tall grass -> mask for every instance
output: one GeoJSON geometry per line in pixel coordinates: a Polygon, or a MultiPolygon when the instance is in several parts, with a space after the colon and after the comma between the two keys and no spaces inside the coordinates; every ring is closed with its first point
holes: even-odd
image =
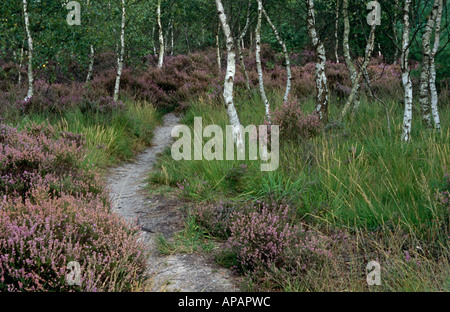
{"type": "MultiPolygon", "coordinates": [[[[322,272],[310,272],[300,280],[275,274],[272,278],[279,279],[275,283],[285,290],[340,290],[368,290],[365,280],[359,284],[350,281],[360,280],[365,271],[361,257],[376,257],[384,260],[385,284],[381,290],[448,290],[449,248],[449,210],[438,203],[435,195],[446,169],[450,167],[450,140],[449,105],[441,107],[442,133],[427,130],[421,125],[417,113],[413,123],[412,140],[409,144],[401,141],[403,110],[402,104],[394,101],[387,101],[392,133],[388,132],[385,109],[375,102],[364,100],[358,113],[354,116],[349,116],[342,124],[326,127],[322,134],[310,140],[301,142],[280,141],[280,168],[273,172],[260,172],[260,161],[174,161],[168,150],[159,162],[158,169],[149,176],[152,183],[169,185],[178,188],[184,196],[202,204],[222,200],[233,202],[255,201],[267,198],[273,198],[285,201],[294,207],[299,221],[328,233],[344,230],[351,236],[353,244],[346,256],[355,260],[348,270],[340,269],[346,274],[335,283],[325,283],[325,275],[333,279],[333,271],[348,264],[337,259],[325,264],[322,272]],[[404,252],[412,248],[416,261],[406,261],[404,252]]],[[[203,117],[203,126],[214,124],[224,127],[228,121],[225,110],[218,103],[200,99],[192,104],[182,121],[192,128],[194,117],[203,117]]],[[[264,108],[258,95],[237,95],[236,104],[242,125],[263,124],[264,108]]],[[[281,95],[275,91],[269,94],[274,109],[282,103],[281,95]]],[[[302,105],[305,112],[313,111],[314,104],[312,100],[305,100],[302,105]]],[[[337,116],[341,108],[332,100],[330,116],[337,116]]],[[[335,255],[342,255],[345,245],[336,243],[335,255]]]]}
{"type": "Polygon", "coordinates": [[[123,110],[105,113],[99,112],[83,112],[79,109],[70,110],[62,114],[36,113],[31,114],[24,117],[20,120],[19,125],[23,126],[33,121],[39,123],[47,122],[55,126],[60,131],[67,131],[82,135],[86,140],[86,146],[88,151],[84,160],[101,168],[112,165],[122,160],[128,160],[132,158],[141,150],[146,146],[150,145],[153,134],[153,130],[160,121],[162,114],[155,109],[150,103],[142,102],[127,101],[123,110]]]}

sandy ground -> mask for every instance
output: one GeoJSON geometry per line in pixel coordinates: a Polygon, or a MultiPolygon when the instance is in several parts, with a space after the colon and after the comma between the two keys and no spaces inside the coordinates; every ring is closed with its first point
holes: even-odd
{"type": "Polygon", "coordinates": [[[155,129],[151,147],[143,153],[136,157],[134,162],[124,164],[116,168],[111,169],[107,176],[107,183],[113,205],[113,212],[122,216],[131,222],[137,222],[142,229],[141,238],[146,244],[149,253],[148,272],[153,278],[152,289],[156,291],[211,292],[230,292],[239,290],[234,284],[236,279],[230,271],[215,265],[210,255],[194,253],[195,254],[185,254],[161,255],[158,251],[156,244],[156,238],[159,232],[169,239],[175,233],[181,230],[183,226],[182,213],[180,209],[183,204],[181,200],[174,198],[168,198],[164,196],[149,196],[145,189],[146,184],[145,180],[158,156],[162,152],[172,143],[171,132],[172,128],[179,123],[179,118],[173,114],[169,114],[164,117],[163,125],[155,129]]]}

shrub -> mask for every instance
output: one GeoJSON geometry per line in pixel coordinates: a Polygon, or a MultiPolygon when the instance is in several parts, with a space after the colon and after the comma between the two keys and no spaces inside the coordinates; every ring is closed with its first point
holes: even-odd
{"type": "Polygon", "coordinates": [[[332,257],[329,248],[331,239],[313,232],[305,230],[293,224],[289,206],[272,200],[268,202],[258,202],[254,204],[247,204],[242,208],[233,212],[230,217],[230,236],[227,242],[227,248],[237,255],[237,259],[241,270],[246,271],[265,274],[273,268],[286,271],[299,272],[317,264],[322,257],[332,257]]]}
{"type": "Polygon", "coordinates": [[[264,267],[268,267],[273,264],[280,265],[284,260],[284,251],[295,243],[295,232],[299,229],[295,226],[289,224],[288,215],[288,207],[275,207],[276,210],[263,203],[261,211],[254,211],[247,214],[242,212],[235,212],[232,216],[232,220],[230,230],[231,234],[227,244],[230,249],[237,254],[238,260],[243,268],[250,271],[254,271],[264,267]]]}
{"type": "Polygon", "coordinates": [[[95,172],[82,162],[85,156],[84,137],[67,132],[57,133],[52,126],[30,123],[22,130],[0,123],[0,291],[124,291],[131,290],[135,282],[144,276],[145,265],[144,246],[137,242],[138,229],[127,225],[124,220],[110,213],[109,204],[103,185],[95,172]],[[66,267],[69,261],[79,261],[82,269],[82,287],[71,287],[65,281],[66,267]]]}
{"type": "Polygon", "coordinates": [[[276,109],[273,114],[273,124],[280,125],[280,137],[290,140],[300,141],[308,139],[319,134],[321,130],[321,124],[318,116],[314,114],[307,115],[303,113],[299,103],[296,101],[291,100],[276,109]]]}
{"type": "Polygon", "coordinates": [[[0,291],[67,291],[71,290],[92,291],[130,291],[134,282],[141,277],[145,269],[145,259],[142,245],[137,242],[137,229],[128,227],[124,220],[110,213],[108,208],[99,197],[78,197],[67,195],[52,198],[48,188],[39,186],[29,194],[25,202],[18,198],[7,197],[0,203],[0,291]],[[82,270],[81,287],[72,287],[65,282],[66,266],[70,261],[79,261],[82,270]]]}

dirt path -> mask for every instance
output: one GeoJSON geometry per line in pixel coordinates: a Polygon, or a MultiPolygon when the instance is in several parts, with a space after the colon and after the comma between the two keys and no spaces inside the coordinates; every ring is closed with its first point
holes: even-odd
{"type": "Polygon", "coordinates": [[[234,276],[228,270],[221,268],[214,264],[210,256],[198,254],[177,254],[165,256],[159,254],[156,244],[157,233],[162,233],[166,238],[170,238],[172,234],[181,230],[183,225],[181,209],[182,203],[176,199],[170,199],[163,196],[150,197],[144,189],[146,184],[145,180],[159,154],[172,143],[171,132],[172,128],[179,123],[179,118],[173,114],[169,114],[164,117],[163,125],[155,129],[152,147],[137,157],[133,163],[128,163],[113,169],[107,175],[107,183],[113,205],[113,211],[130,221],[137,220],[142,229],[142,240],[146,243],[150,256],[148,263],[148,272],[153,278],[153,289],[157,291],[163,289],[170,291],[190,291],[194,292],[211,291],[221,291],[226,292],[239,290],[233,285],[234,276]]]}

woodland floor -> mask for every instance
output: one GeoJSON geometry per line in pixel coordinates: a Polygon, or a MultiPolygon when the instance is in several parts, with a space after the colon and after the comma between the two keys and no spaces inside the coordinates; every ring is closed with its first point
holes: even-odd
{"type": "Polygon", "coordinates": [[[106,178],[112,204],[113,211],[131,222],[137,222],[138,226],[142,229],[141,238],[146,244],[149,253],[148,268],[148,273],[152,280],[151,291],[213,292],[227,292],[238,291],[236,276],[229,270],[221,267],[214,263],[213,255],[204,253],[178,253],[167,255],[163,255],[159,252],[157,243],[158,235],[162,235],[170,241],[174,234],[182,230],[184,226],[183,219],[184,215],[183,208],[187,203],[178,198],[162,195],[150,195],[146,190],[146,179],[158,157],[172,142],[171,133],[172,128],[179,123],[179,118],[173,114],[167,114],[163,120],[163,124],[155,129],[151,147],[136,157],[134,162],[124,164],[112,169],[107,173],[106,178]]]}

